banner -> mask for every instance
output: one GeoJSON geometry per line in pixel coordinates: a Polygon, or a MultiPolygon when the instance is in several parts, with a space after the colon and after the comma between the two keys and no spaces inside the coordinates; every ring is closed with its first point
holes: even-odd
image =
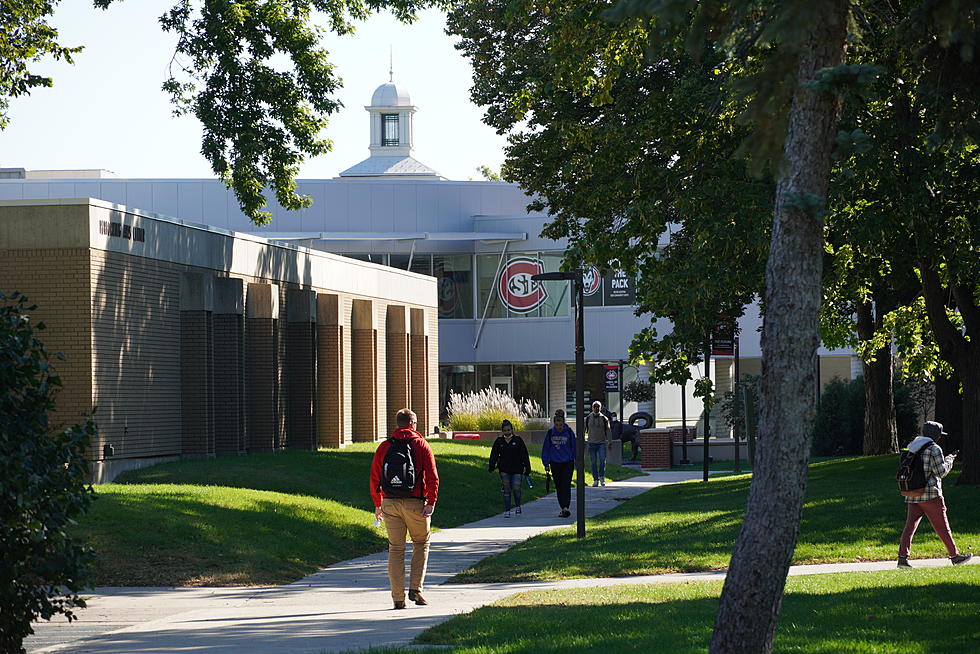
{"type": "Polygon", "coordinates": [[[605,392],[621,392],[620,380],[621,381],[620,369],[618,364],[604,365],[605,392]]]}
{"type": "Polygon", "coordinates": [[[616,271],[604,278],[604,298],[606,306],[626,306],[635,304],[635,279],[628,276],[623,271],[616,271]]]}

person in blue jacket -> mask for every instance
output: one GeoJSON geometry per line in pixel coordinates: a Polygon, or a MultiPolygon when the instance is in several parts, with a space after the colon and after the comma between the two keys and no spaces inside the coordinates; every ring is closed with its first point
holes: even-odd
{"type": "Polygon", "coordinates": [[[571,482],[573,473],[576,448],[576,436],[571,428],[565,421],[565,412],[560,409],[555,412],[553,420],[553,427],[549,429],[545,437],[542,449],[542,461],[546,471],[550,471],[555,483],[557,498],[561,510],[559,516],[565,518],[570,517],[571,482]]]}

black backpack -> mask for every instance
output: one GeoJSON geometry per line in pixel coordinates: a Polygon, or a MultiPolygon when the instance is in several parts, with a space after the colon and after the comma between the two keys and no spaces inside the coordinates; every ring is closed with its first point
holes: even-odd
{"type": "Polygon", "coordinates": [[[410,443],[412,439],[402,439],[388,438],[389,446],[383,461],[380,487],[386,497],[411,497],[416,483],[416,467],[414,453],[410,443]]]}
{"type": "Polygon", "coordinates": [[[922,459],[922,453],[933,444],[928,442],[925,446],[921,447],[914,453],[907,450],[902,452],[896,477],[900,494],[906,497],[919,497],[925,493],[926,480],[927,482],[922,459]]]}

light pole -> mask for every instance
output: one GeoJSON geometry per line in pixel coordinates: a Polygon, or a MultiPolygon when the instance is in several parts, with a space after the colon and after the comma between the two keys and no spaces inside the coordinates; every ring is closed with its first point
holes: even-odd
{"type": "Polygon", "coordinates": [[[581,268],[573,271],[540,273],[531,276],[532,281],[571,281],[574,285],[575,307],[575,354],[576,376],[576,497],[577,537],[585,538],[585,495],[584,454],[585,450],[584,431],[584,330],[583,322],[584,304],[584,290],[581,268]]]}

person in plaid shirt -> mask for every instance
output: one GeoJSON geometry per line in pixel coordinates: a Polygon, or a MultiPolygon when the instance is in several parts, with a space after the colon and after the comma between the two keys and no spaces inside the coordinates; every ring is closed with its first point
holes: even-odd
{"type": "Polygon", "coordinates": [[[933,439],[946,435],[941,423],[929,421],[923,424],[921,436],[916,437],[909,445],[907,449],[914,453],[922,450],[921,458],[926,478],[926,486],[923,494],[916,497],[904,497],[907,504],[907,520],[901,536],[898,558],[898,567],[912,567],[908,562],[912,539],[923,516],[927,517],[939,538],[944,544],[951,561],[955,565],[964,563],[972,557],[971,553],[962,554],[958,553],[947,518],[947,513],[942,491],[942,480],[952,468],[956,453],[944,456],[943,451],[933,439]]]}

